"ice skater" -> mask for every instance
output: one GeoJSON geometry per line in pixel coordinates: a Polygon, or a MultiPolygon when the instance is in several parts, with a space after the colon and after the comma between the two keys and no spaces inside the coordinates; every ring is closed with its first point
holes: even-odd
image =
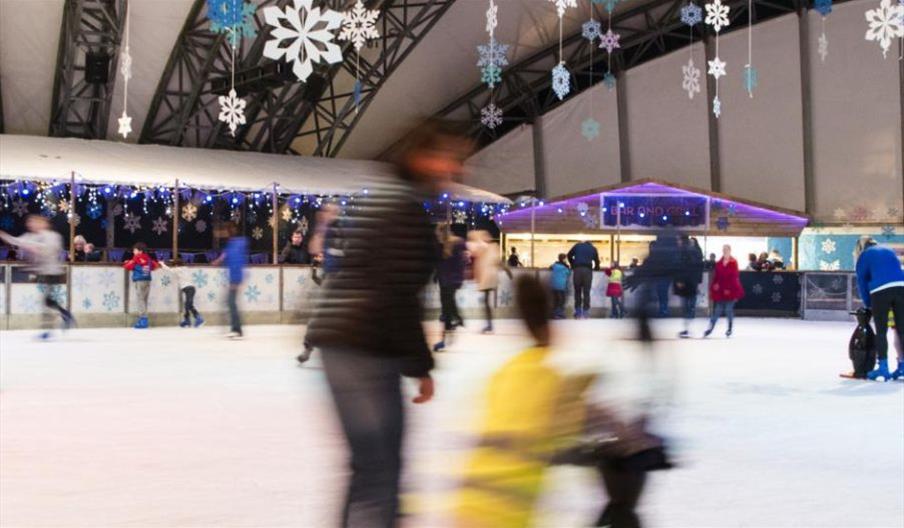
{"type": "Polygon", "coordinates": [[[444,327],[442,339],[433,346],[434,353],[443,350],[447,345],[446,341],[452,334],[456,327],[463,326],[463,321],[458,309],[456,298],[456,293],[461,287],[464,280],[465,262],[465,241],[451,232],[451,226],[446,222],[437,227],[438,246],[440,257],[435,276],[439,286],[442,318],[444,327]]]}
{"type": "Polygon", "coordinates": [[[241,315],[238,304],[238,298],[244,279],[245,271],[248,261],[248,244],[247,239],[239,234],[236,226],[231,222],[227,222],[221,232],[229,239],[222,254],[214,261],[214,265],[225,264],[229,281],[227,302],[230,316],[230,331],[226,336],[235,340],[243,338],[241,315]]]}
{"type": "Polygon", "coordinates": [[[745,293],[741,284],[737,261],[731,256],[731,246],[726,244],[723,248],[723,257],[717,261],[714,267],[714,274],[710,287],[710,297],[714,304],[708,329],[704,332],[704,337],[708,337],[713,331],[720,316],[724,313],[728,322],[728,328],[726,332],[726,337],[730,337],[733,333],[734,309],[735,303],[743,297],[745,293]]]}
{"type": "MultiPolygon", "coordinates": [[[[338,269],[340,260],[343,253],[336,243],[340,211],[339,207],[333,203],[325,203],[316,216],[315,229],[309,243],[309,251],[312,259],[311,274],[312,280],[318,287],[322,286],[327,274],[334,272],[338,269]]],[[[314,348],[306,336],[303,340],[303,351],[295,358],[300,365],[305,364],[311,357],[314,348]]],[[[312,305],[316,305],[316,297],[320,292],[310,301],[312,305]]]]}
{"type": "Polygon", "coordinates": [[[861,298],[865,307],[873,312],[876,334],[875,343],[878,361],[877,367],[867,374],[868,379],[875,380],[882,378],[886,381],[893,378],[904,376],[904,365],[899,360],[896,371],[889,372],[887,355],[888,349],[888,340],[887,335],[890,309],[894,314],[895,331],[899,340],[904,340],[904,284],[904,272],[896,254],[892,249],[877,244],[875,240],[868,236],[860,238],[855,249],[857,283],[861,298]]]}
{"type": "Polygon", "coordinates": [[[160,267],[160,263],[151,258],[147,251],[147,245],[143,242],[139,242],[133,245],[133,253],[132,258],[123,263],[123,267],[127,270],[131,271],[132,282],[134,286],[138,312],[138,318],[133,327],[137,329],[146,329],[149,327],[148,316],[148,301],[152,279],[152,272],[160,267]]]}
{"type": "Polygon", "coordinates": [[[175,278],[177,286],[182,296],[184,316],[179,326],[185,328],[193,326],[197,328],[203,325],[205,321],[201,316],[194,304],[194,300],[196,289],[192,282],[189,269],[185,268],[181,260],[176,259],[171,261],[169,266],[165,262],[160,262],[162,268],[169,273],[175,278]],[[194,323],[192,323],[191,317],[194,317],[194,323]]]}
{"type": "Polygon", "coordinates": [[[65,269],[60,260],[60,255],[63,247],[62,238],[60,234],[52,230],[49,221],[45,217],[38,215],[29,215],[26,220],[26,228],[28,232],[18,237],[14,237],[0,230],[0,239],[9,244],[24,250],[28,263],[27,270],[35,275],[36,280],[44,296],[44,308],[42,312],[42,322],[43,332],[38,336],[42,339],[50,339],[53,325],[52,317],[49,310],[55,310],[60,314],[64,329],[69,329],[75,324],[75,320],[71,313],[60,305],[54,297],[54,290],[56,286],[65,283],[65,269]]]}
{"type": "Polygon", "coordinates": [[[703,278],[703,253],[696,239],[684,236],[680,238],[681,272],[674,282],[674,291],[682,300],[682,309],[684,325],[683,330],[679,333],[679,337],[687,339],[690,335],[690,326],[696,314],[696,307],[699,286],[703,278]]]}
{"type": "Polygon", "coordinates": [[[619,319],[624,318],[625,313],[624,300],[624,292],[622,284],[624,274],[619,266],[618,262],[614,262],[612,266],[604,272],[608,277],[608,281],[606,289],[606,296],[610,298],[611,307],[610,318],[619,319]]]}
{"type": "Polygon", "coordinates": [[[572,247],[567,255],[568,260],[573,271],[573,280],[575,301],[574,312],[575,319],[589,319],[591,303],[590,296],[593,278],[592,271],[600,269],[600,261],[597,249],[588,241],[584,240],[577,243],[572,247]]]}
{"type": "Polygon", "coordinates": [[[554,305],[553,312],[554,319],[565,319],[565,309],[568,281],[571,274],[571,270],[567,263],[567,255],[563,253],[558,255],[558,260],[551,267],[551,287],[553,294],[553,301],[554,305]]]}
{"type": "Polygon", "coordinates": [[[481,333],[488,334],[493,332],[493,313],[490,301],[491,294],[495,294],[498,287],[500,269],[504,270],[511,279],[511,273],[508,267],[502,267],[500,252],[498,246],[491,238],[489,232],[482,230],[475,230],[468,233],[467,249],[473,258],[474,278],[477,284],[477,289],[483,294],[484,308],[486,324],[481,333]]]}

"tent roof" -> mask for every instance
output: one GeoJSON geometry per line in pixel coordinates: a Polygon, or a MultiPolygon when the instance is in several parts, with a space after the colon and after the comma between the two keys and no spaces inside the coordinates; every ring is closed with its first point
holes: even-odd
{"type": "MultiPolygon", "coordinates": [[[[271,188],[274,182],[279,184],[281,192],[304,194],[354,194],[362,191],[367,177],[392,174],[393,166],[380,162],[337,159],[149,145],[139,145],[97,140],[9,135],[0,135],[0,179],[68,180],[74,171],[78,180],[83,182],[140,185],[173,184],[177,178],[181,184],[197,188],[255,191],[271,188]]],[[[508,199],[496,194],[457,184],[450,192],[455,199],[491,203],[509,203],[508,199]]]]}

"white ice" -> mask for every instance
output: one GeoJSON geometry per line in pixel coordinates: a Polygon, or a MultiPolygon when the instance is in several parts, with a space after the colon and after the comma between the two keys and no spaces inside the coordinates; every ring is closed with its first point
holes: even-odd
{"type": "MultiPolygon", "coordinates": [[[[33,341],[34,332],[0,332],[0,524],[4,527],[333,527],[345,482],[344,449],[318,360],[303,368],[294,365],[303,329],[290,326],[249,326],[246,341],[230,342],[221,338],[222,329],[76,330],[51,344],[33,341]]],[[[839,379],[838,373],[850,367],[845,355],[851,324],[739,318],[734,337],[661,341],[653,368],[624,337],[629,328],[612,321],[562,322],[557,327],[561,345],[555,361],[567,369],[599,368],[606,372],[597,394],[653,394],[658,398],[656,427],[671,439],[680,468],[652,474],[640,511],[648,527],[904,527],[904,382],[874,383],[839,379]]],[[[443,526],[443,508],[454,495],[455,473],[465,455],[487,376],[503,361],[527,343],[517,322],[500,322],[497,336],[477,336],[475,321],[448,352],[438,356],[436,401],[409,410],[405,507],[407,527],[443,526]]],[[[551,471],[539,525],[554,527],[587,526],[605,499],[594,476],[579,468],[561,468],[551,471]]],[[[675,334],[677,321],[657,329],[664,338],[675,334]]]]}

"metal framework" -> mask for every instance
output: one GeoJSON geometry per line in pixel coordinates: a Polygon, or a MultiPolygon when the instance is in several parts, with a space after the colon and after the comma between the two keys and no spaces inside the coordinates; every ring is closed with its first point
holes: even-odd
{"type": "Polygon", "coordinates": [[[110,104],[116,77],[120,42],[123,33],[126,11],[126,0],[66,0],[60,33],[49,130],[49,136],[105,139],[109,120],[110,104]],[[86,78],[86,61],[88,54],[104,52],[109,58],[107,65],[107,81],[103,83],[89,83],[86,78]]]}
{"type": "Polygon", "coordinates": [[[0,82],[0,134],[5,133],[5,121],[3,111],[2,85],[0,82]]]}

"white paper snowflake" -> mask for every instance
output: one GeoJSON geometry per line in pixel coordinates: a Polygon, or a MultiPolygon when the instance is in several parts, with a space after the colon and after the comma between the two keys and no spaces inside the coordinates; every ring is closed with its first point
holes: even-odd
{"type": "Polygon", "coordinates": [[[817,51],[820,57],[821,62],[825,62],[826,59],[829,53],[829,43],[826,35],[823,31],[818,39],[817,51]]]}
{"type": "Polygon", "coordinates": [[[379,10],[367,10],[361,0],[357,0],[353,8],[343,14],[342,30],[338,37],[339,40],[348,41],[352,42],[356,51],[359,51],[365,44],[367,40],[379,38],[380,35],[375,26],[376,21],[380,14],[379,10]]]}
{"type": "Polygon", "coordinates": [[[715,0],[712,2],[705,5],[706,13],[705,23],[713,27],[716,32],[720,32],[722,28],[728,26],[730,23],[728,16],[729,12],[729,6],[725,5],[719,0],[715,0]]]}
{"type": "Polygon", "coordinates": [[[140,220],[141,222],[141,216],[130,213],[126,213],[123,217],[123,229],[127,230],[133,234],[137,231],[141,230],[140,220]]]}
{"type": "Polygon", "coordinates": [[[341,48],[333,42],[334,30],[340,27],[344,18],[341,13],[328,9],[321,11],[320,7],[312,7],[313,0],[293,0],[291,5],[282,10],[277,6],[266,7],[263,12],[266,23],[274,28],[269,32],[272,38],[266,42],[263,52],[265,57],[275,60],[284,59],[293,65],[293,72],[300,81],[305,82],[313,71],[313,64],[323,61],[330,64],[342,62],[341,48]]]}
{"type": "Polygon", "coordinates": [[[821,249],[823,253],[827,254],[831,254],[835,252],[837,248],[836,242],[832,239],[828,238],[823,240],[821,244],[821,249]]]}
{"type": "Polygon", "coordinates": [[[717,80],[721,77],[726,75],[726,63],[717,56],[712,60],[708,61],[709,68],[708,70],[708,74],[713,76],[717,80]]]}
{"type": "Polygon", "coordinates": [[[207,223],[202,219],[195,222],[195,228],[198,233],[204,233],[207,229],[207,223]]]}
{"type": "Polygon", "coordinates": [[[506,55],[508,51],[509,45],[505,44],[501,44],[492,39],[487,45],[477,45],[479,59],[476,66],[483,67],[492,65],[501,68],[507,66],[509,63],[506,55]]]}
{"type": "Polygon", "coordinates": [[[577,8],[577,0],[548,0],[553,3],[554,3],[556,8],[557,14],[560,19],[564,16],[566,9],[571,8],[577,8]]]}
{"type": "Polygon", "coordinates": [[[700,93],[701,89],[700,82],[701,70],[695,66],[692,58],[690,58],[687,65],[682,66],[683,78],[682,89],[687,92],[689,99],[693,100],[695,93],[700,93]]]}
{"type": "Polygon", "coordinates": [[[162,217],[157,217],[153,222],[152,228],[151,230],[159,236],[168,231],[168,223],[166,219],[162,217]]]}
{"type": "Polygon", "coordinates": [[[275,229],[276,228],[277,220],[275,217],[271,216],[268,219],[268,224],[270,227],[275,229]]]}
{"type": "Polygon", "coordinates": [[[218,100],[220,107],[220,112],[218,116],[218,120],[227,124],[231,134],[234,138],[238,126],[246,124],[246,119],[244,111],[247,102],[238,97],[235,90],[231,89],[227,96],[219,96],[218,100]]]}
{"type": "Polygon", "coordinates": [[[481,109],[481,123],[489,129],[494,129],[503,123],[502,116],[502,110],[498,108],[495,104],[491,103],[490,104],[481,109]]]}
{"type": "Polygon", "coordinates": [[[601,43],[599,48],[606,49],[607,53],[611,54],[613,50],[620,48],[620,35],[614,32],[610,29],[608,29],[607,32],[600,37],[601,43]]]}
{"type": "Polygon", "coordinates": [[[715,96],[713,100],[713,113],[717,119],[721,116],[721,101],[719,97],[715,96]]]}
{"type": "Polygon", "coordinates": [[[592,19],[582,24],[582,36],[586,39],[593,43],[596,39],[600,38],[602,34],[601,29],[601,23],[596,20],[592,19]]]}
{"type": "Polygon", "coordinates": [[[264,235],[264,231],[261,227],[257,226],[258,227],[253,228],[251,232],[252,237],[256,240],[258,240],[262,239],[264,235]]]}
{"type": "Polygon", "coordinates": [[[17,199],[12,202],[12,212],[18,216],[21,217],[27,214],[29,210],[28,203],[20,199],[17,199]]]}
{"type": "Polygon", "coordinates": [[[820,260],[819,267],[821,271],[836,271],[840,269],[840,261],[836,259],[832,261],[826,261],[820,260]]]}
{"type": "Polygon", "coordinates": [[[118,120],[118,132],[123,138],[127,138],[132,131],[131,122],[132,118],[127,115],[125,107],[121,116],[118,120]]]}
{"type": "Polygon", "coordinates": [[[600,132],[600,123],[591,117],[589,117],[582,122],[581,127],[581,131],[582,135],[587,141],[591,141],[595,138],[599,136],[600,132]]]}
{"type": "Polygon", "coordinates": [[[562,100],[567,96],[570,91],[570,74],[564,63],[559,63],[552,71],[552,89],[559,99],[562,100]]]}
{"type": "Polygon", "coordinates": [[[132,78],[132,58],[130,54],[130,49],[128,45],[123,47],[122,52],[120,56],[120,66],[119,70],[124,80],[127,81],[132,78]]]}
{"type": "Polygon", "coordinates": [[[495,3],[494,0],[490,0],[488,9],[486,12],[486,31],[492,38],[494,31],[498,24],[498,7],[495,3]]]}
{"type": "Polygon", "coordinates": [[[881,0],[879,8],[866,11],[865,16],[868,25],[868,29],[865,36],[865,40],[878,42],[883,52],[883,57],[887,57],[887,53],[890,48],[893,38],[904,38],[904,23],[902,23],[902,17],[904,17],[904,6],[900,5],[892,5],[891,0],[881,0]]]}
{"type": "Polygon", "coordinates": [[[588,213],[590,209],[589,205],[585,202],[581,202],[576,205],[576,209],[581,216],[586,216],[588,213]]]}
{"type": "Polygon", "coordinates": [[[189,222],[193,221],[197,217],[198,209],[194,204],[190,203],[186,203],[182,208],[181,217],[185,220],[189,222]]]}
{"type": "Polygon", "coordinates": [[[62,213],[67,213],[70,209],[70,204],[68,200],[66,199],[62,199],[58,202],[57,206],[58,210],[62,213]]]}

